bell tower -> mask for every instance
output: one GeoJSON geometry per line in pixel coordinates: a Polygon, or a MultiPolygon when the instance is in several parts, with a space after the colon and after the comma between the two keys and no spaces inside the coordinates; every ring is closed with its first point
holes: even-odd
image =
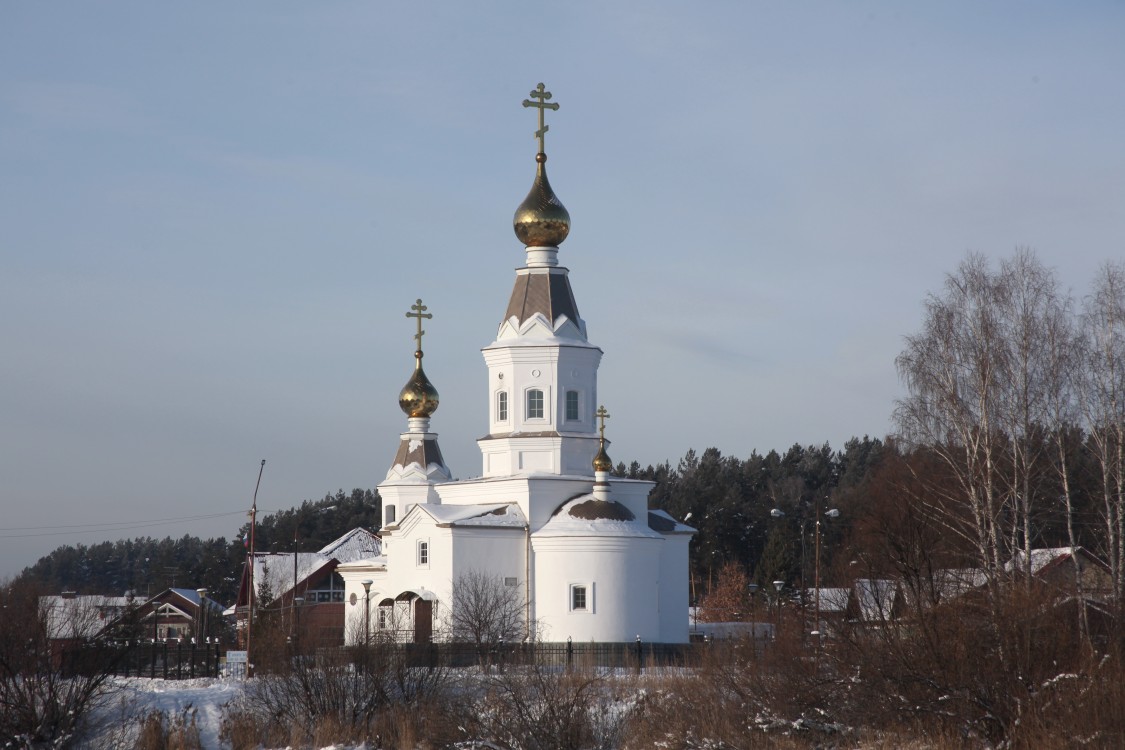
{"type": "Polygon", "coordinates": [[[430,431],[430,418],[439,406],[439,394],[424,372],[422,362],[423,319],[432,319],[433,315],[426,312],[428,308],[418,299],[406,316],[417,321],[414,371],[399,394],[399,406],[407,417],[407,431],[401,434],[398,450],[384,481],[378,485],[384,508],[384,526],[391,526],[416,503],[441,503],[434,485],[451,481],[451,474],[442,457],[437,434],[430,431]]]}
{"type": "Polygon", "coordinates": [[[546,110],[558,111],[559,106],[541,82],[522,106],[538,109],[536,172],[531,190],[515,212],[513,226],[516,236],[526,247],[525,267],[517,269],[514,287],[495,341],[482,350],[488,369],[489,434],[479,440],[485,477],[540,473],[588,477],[598,446],[595,421],[597,397],[597,371],[603,351],[587,341],[585,322],[580,318],[566,268],[558,264],[559,247],[570,232],[570,215],[552,189],[546,174],[545,133],[550,129],[544,122],[546,110]]]}

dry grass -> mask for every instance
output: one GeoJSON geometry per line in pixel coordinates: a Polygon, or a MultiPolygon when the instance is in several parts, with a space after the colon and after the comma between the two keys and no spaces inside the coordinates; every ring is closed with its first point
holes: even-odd
{"type": "Polygon", "coordinates": [[[139,732],[133,750],[204,750],[195,718],[195,712],[190,709],[170,717],[162,711],[152,711],[141,720],[139,732]]]}

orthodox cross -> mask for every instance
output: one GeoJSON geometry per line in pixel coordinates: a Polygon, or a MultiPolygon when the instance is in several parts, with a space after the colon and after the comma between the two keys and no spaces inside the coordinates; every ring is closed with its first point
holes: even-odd
{"type": "Polygon", "coordinates": [[[544,138],[545,134],[549,129],[544,120],[545,109],[558,110],[560,105],[557,103],[549,103],[548,101],[552,96],[551,92],[545,90],[544,84],[540,82],[534,91],[530,91],[530,96],[539,101],[533,101],[529,99],[525,99],[522,103],[523,107],[534,107],[538,109],[538,117],[539,129],[534,133],[539,142],[539,153],[545,153],[544,138]]]}
{"type": "Polygon", "coordinates": [[[600,422],[599,429],[600,438],[604,441],[605,420],[611,416],[602,404],[595,413],[600,422]]]}
{"type": "Polygon", "coordinates": [[[405,313],[407,318],[417,318],[417,332],[414,337],[417,343],[417,350],[421,352],[422,346],[422,337],[424,333],[422,326],[422,319],[432,319],[433,315],[425,312],[429,308],[423,304],[421,299],[417,299],[415,304],[410,309],[417,312],[409,312],[405,313]]]}

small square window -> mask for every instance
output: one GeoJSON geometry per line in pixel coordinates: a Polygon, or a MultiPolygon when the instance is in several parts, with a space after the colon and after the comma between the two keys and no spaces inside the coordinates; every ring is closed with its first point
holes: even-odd
{"type": "Polygon", "coordinates": [[[500,391],[497,395],[497,421],[502,422],[508,421],[508,395],[506,391],[500,391]]]}
{"type": "Polygon", "coordinates": [[[505,586],[510,587],[515,587],[517,584],[517,577],[505,577],[504,582],[505,586]]]}
{"type": "Polygon", "coordinates": [[[544,419],[544,400],[543,391],[538,389],[532,389],[527,392],[527,419],[544,419]]]}
{"type": "Polygon", "coordinates": [[[571,609],[585,611],[587,608],[587,589],[585,585],[573,585],[571,588],[571,609]]]}
{"type": "Polygon", "coordinates": [[[566,392],[565,414],[568,421],[577,421],[580,419],[579,410],[579,395],[578,391],[571,390],[566,392]]]}
{"type": "Polygon", "coordinates": [[[429,546],[427,541],[419,541],[417,547],[417,564],[420,566],[427,566],[429,563],[429,546]]]}

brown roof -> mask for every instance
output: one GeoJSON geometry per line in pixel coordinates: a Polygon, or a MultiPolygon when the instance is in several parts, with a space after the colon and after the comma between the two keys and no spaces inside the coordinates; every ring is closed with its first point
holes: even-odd
{"type": "Polygon", "coordinates": [[[400,443],[393,465],[406,467],[413,463],[417,463],[424,471],[430,464],[445,465],[436,438],[425,439],[420,441],[403,438],[400,443]]]}
{"type": "Polygon", "coordinates": [[[616,501],[606,501],[592,499],[575,505],[569,509],[569,516],[584,520],[602,520],[631,521],[635,519],[634,514],[624,505],[616,501]]]}
{"type": "Polygon", "coordinates": [[[566,268],[552,268],[548,273],[538,272],[522,273],[517,276],[504,321],[510,320],[514,316],[520,325],[537,313],[541,314],[554,326],[560,316],[565,316],[576,324],[580,326],[577,306],[569,282],[566,268]]]}

